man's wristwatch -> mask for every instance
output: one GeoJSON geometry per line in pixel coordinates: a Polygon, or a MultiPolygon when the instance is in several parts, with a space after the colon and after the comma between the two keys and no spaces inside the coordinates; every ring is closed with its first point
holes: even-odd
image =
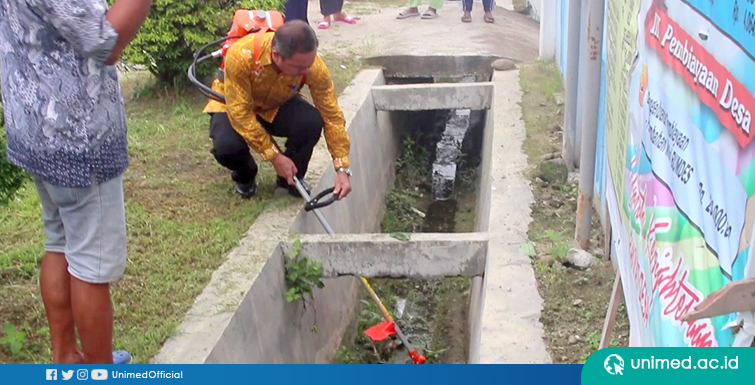
{"type": "Polygon", "coordinates": [[[352,176],[352,174],[350,170],[350,168],[346,167],[342,167],[335,170],[338,172],[342,172],[346,174],[350,177],[352,176]]]}

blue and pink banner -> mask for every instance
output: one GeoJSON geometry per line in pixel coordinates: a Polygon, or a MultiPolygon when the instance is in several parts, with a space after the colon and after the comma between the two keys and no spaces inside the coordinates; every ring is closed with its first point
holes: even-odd
{"type": "MultiPolygon", "coordinates": [[[[751,246],[755,221],[755,149],[752,119],[755,112],[755,60],[750,56],[755,50],[755,39],[746,34],[745,24],[724,18],[724,12],[734,11],[736,7],[708,6],[712,1],[645,0],[640,2],[634,56],[627,73],[628,84],[626,101],[607,100],[607,105],[629,112],[619,116],[619,123],[607,128],[607,147],[611,180],[608,184],[608,200],[622,280],[632,329],[631,341],[634,346],[749,346],[753,336],[752,314],[728,314],[689,323],[680,320],[706,297],[732,281],[755,276],[751,246]]],[[[741,17],[751,14],[755,7],[748,1],[737,1],[741,17]]]]}

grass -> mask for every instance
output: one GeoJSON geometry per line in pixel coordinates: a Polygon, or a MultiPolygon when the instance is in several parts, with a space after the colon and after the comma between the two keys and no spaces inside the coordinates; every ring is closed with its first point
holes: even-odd
{"type": "MultiPolygon", "coordinates": [[[[153,86],[148,75],[131,73],[122,77],[123,92],[126,96],[131,164],[124,176],[128,237],[128,260],[125,276],[112,287],[115,316],[114,347],[131,350],[136,363],[146,363],[173,334],[195,299],[210,280],[212,272],[224,262],[227,254],[268,204],[280,207],[294,202],[286,197],[273,200],[275,180],[274,170],[266,162],[260,165],[258,196],[248,201],[240,200],[235,194],[229,172],[216,163],[210,152],[211,144],[208,131],[209,117],[200,112],[205,101],[190,90],[177,94],[167,89],[153,86]]],[[[50,363],[49,331],[39,290],[39,265],[43,252],[44,235],[40,216],[41,208],[33,183],[27,182],[9,205],[0,208],[0,299],[0,320],[26,334],[21,338],[19,333],[13,341],[21,340],[21,350],[11,349],[10,343],[2,343],[6,333],[0,334],[0,363],[50,363]]],[[[361,68],[361,62],[346,54],[324,55],[339,94],[361,68]]]]}
{"type": "MultiPolygon", "coordinates": [[[[572,244],[577,202],[577,185],[573,182],[551,185],[539,179],[538,167],[544,155],[561,152],[563,109],[558,99],[563,89],[560,75],[554,64],[538,61],[523,67],[520,73],[520,84],[524,93],[521,103],[526,130],[524,149],[529,161],[528,174],[532,182],[536,202],[532,206],[533,221],[530,226],[528,236],[534,245],[533,266],[538,282],[538,289],[545,302],[542,318],[549,350],[556,363],[582,363],[597,350],[603,322],[610,296],[615,272],[609,261],[601,260],[589,270],[584,271],[568,268],[561,263],[572,244]]],[[[625,346],[628,341],[628,322],[625,311],[620,311],[611,346],[625,346]]],[[[592,247],[591,251],[601,248],[603,243],[597,216],[594,216],[592,247]]]]}
{"type": "MultiPolygon", "coordinates": [[[[249,201],[239,200],[234,194],[228,173],[215,163],[209,152],[207,118],[201,113],[202,101],[192,96],[175,96],[168,98],[138,100],[128,103],[128,118],[131,165],[124,176],[129,242],[129,256],[125,276],[112,287],[115,312],[115,346],[130,349],[138,362],[144,362],[156,353],[164,341],[170,337],[195,298],[209,281],[211,274],[224,260],[227,253],[264,208],[273,191],[273,174],[269,167],[262,168],[260,195],[249,201]]],[[[1,318],[25,329],[27,336],[22,352],[13,356],[2,350],[0,362],[50,362],[50,353],[44,328],[46,322],[38,289],[38,267],[43,251],[42,243],[44,238],[40,216],[40,205],[33,187],[29,182],[14,203],[0,209],[0,270],[5,278],[0,288],[0,294],[5,300],[0,307],[1,318]]]]}
{"type": "Polygon", "coordinates": [[[361,59],[357,58],[357,54],[350,50],[342,52],[330,53],[321,54],[323,59],[327,65],[336,88],[337,93],[340,94],[350,83],[356,75],[363,67],[364,63],[361,59]]]}

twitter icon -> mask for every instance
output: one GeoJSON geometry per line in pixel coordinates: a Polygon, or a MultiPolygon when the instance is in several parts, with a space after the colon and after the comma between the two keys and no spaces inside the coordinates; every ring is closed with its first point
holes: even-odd
{"type": "Polygon", "coordinates": [[[61,373],[64,381],[65,380],[70,380],[73,376],[74,372],[73,370],[69,370],[67,371],[61,371],[61,373]]]}

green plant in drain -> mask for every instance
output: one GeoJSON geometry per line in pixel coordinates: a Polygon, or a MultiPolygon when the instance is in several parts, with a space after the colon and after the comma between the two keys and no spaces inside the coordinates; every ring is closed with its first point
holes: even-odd
{"type": "Polygon", "coordinates": [[[286,293],[286,300],[290,303],[299,300],[303,300],[303,304],[306,309],[306,296],[308,293],[310,299],[313,299],[313,288],[316,287],[321,289],[325,287],[321,279],[323,273],[323,269],[320,262],[309,258],[301,253],[302,244],[300,240],[296,240],[291,251],[287,255],[287,259],[285,265],[286,277],[286,281],[288,289],[286,293]]]}

